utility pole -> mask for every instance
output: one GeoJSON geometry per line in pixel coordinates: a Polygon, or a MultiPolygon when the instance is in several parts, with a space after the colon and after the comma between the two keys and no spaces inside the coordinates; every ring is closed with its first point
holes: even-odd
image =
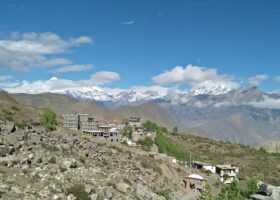
{"type": "Polygon", "coordinates": [[[191,159],[191,153],[190,156],[190,167],[189,165],[190,171],[190,175],[191,173],[192,166],[191,159]]]}

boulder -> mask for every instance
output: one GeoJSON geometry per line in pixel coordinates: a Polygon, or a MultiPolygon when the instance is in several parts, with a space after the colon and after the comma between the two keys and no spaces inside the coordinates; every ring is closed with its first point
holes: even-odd
{"type": "Polygon", "coordinates": [[[16,129],[14,122],[9,121],[8,120],[4,126],[3,126],[1,130],[5,133],[3,134],[7,134],[12,133],[17,130],[16,129]]]}
{"type": "Polygon", "coordinates": [[[6,145],[10,145],[15,147],[15,149],[19,149],[21,146],[21,145],[18,140],[15,136],[15,135],[8,134],[10,135],[5,135],[3,139],[4,139],[6,145]]]}
{"type": "Polygon", "coordinates": [[[68,159],[63,159],[60,163],[59,161],[59,166],[63,168],[76,168],[77,166],[77,164],[76,159],[72,158],[66,158],[68,159]]]}
{"type": "Polygon", "coordinates": [[[131,191],[131,188],[128,184],[124,183],[118,183],[116,186],[116,188],[118,191],[123,193],[127,193],[131,191]]]}
{"type": "Polygon", "coordinates": [[[6,157],[8,155],[12,155],[15,151],[14,147],[9,146],[11,147],[9,147],[4,146],[0,147],[0,156],[2,157],[6,157]]]}
{"type": "Polygon", "coordinates": [[[98,194],[94,194],[90,195],[90,200],[97,200],[98,198],[98,194]]]}
{"type": "Polygon", "coordinates": [[[268,184],[260,181],[259,183],[258,181],[258,187],[262,194],[266,194],[265,195],[261,195],[257,194],[258,195],[252,195],[250,198],[253,200],[279,200],[280,198],[280,187],[278,187],[271,185],[268,184]]]}

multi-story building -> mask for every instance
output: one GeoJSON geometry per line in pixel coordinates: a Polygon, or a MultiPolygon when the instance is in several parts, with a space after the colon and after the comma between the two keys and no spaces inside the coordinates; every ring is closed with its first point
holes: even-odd
{"type": "Polygon", "coordinates": [[[135,127],[141,127],[141,118],[139,117],[130,117],[129,121],[128,121],[130,126],[135,127]]]}
{"type": "Polygon", "coordinates": [[[220,181],[226,184],[229,184],[236,180],[239,180],[237,179],[237,175],[239,172],[239,168],[231,165],[216,165],[216,173],[220,175],[220,181]]]}
{"type": "Polygon", "coordinates": [[[73,130],[77,131],[81,131],[84,133],[92,135],[108,141],[115,142],[122,142],[122,136],[120,127],[119,123],[117,127],[113,126],[113,127],[108,124],[104,122],[103,123],[99,123],[87,114],[78,114],[76,115],[63,115],[64,119],[64,127],[73,130]]]}
{"type": "Polygon", "coordinates": [[[94,121],[94,118],[88,118],[88,119],[87,121],[83,121],[82,125],[81,126],[81,130],[84,132],[86,132],[94,130],[98,130],[98,125],[96,121],[94,121]]]}
{"type": "Polygon", "coordinates": [[[78,117],[79,116],[70,114],[68,115],[63,115],[64,121],[63,126],[68,129],[76,131],[78,131],[79,127],[79,122],[78,117]]]}

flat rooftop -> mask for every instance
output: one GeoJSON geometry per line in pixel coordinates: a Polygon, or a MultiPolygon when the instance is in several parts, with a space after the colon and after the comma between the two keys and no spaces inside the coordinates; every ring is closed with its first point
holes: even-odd
{"type": "Polygon", "coordinates": [[[195,164],[207,166],[213,166],[213,165],[206,163],[198,161],[192,161],[192,164],[195,164]]]}
{"type": "Polygon", "coordinates": [[[224,169],[238,169],[238,167],[230,165],[216,165],[217,168],[224,169]]]}

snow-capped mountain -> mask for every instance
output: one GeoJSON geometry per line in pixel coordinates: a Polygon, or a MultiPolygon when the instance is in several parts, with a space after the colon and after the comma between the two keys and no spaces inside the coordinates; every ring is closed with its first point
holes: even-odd
{"type": "Polygon", "coordinates": [[[72,88],[60,90],[55,90],[51,92],[54,93],[65,94],[71,96],[77,99],[88,101],[107,102],[123,102],[123,104],[127,104],[141,102],[147,102],[165,98],[165,97],[168,93],[168,89],[166,88],[156,86],[152,87],[140,87],[129,89],[119,89],[103,88],[95,86],[90,86],[92,87],[84,87],[72,88]]]}
{"type": "Polygon", "coordinates": [[[218,95],[225,94],[231,91],[232,89],[229,87],[225,85],[219,84],[220,85],[216,85],[211,87],[197,87],[190,90],[190,94],[195,96],[196,95],[206,94],[211,95],[218,95]]]}
{"type": "Polygon", "coordinates": [[[137,104],[145,102],[158,101],[170,101],[174,103],[185,103],[189,97],[194,96],[206,94],[207,95],[220,95],[225,94],[231,91],[231,89],[227,87],[222,85],[217,86],[212,88],[201,87],[193,89],[189,91],[182,91],[175,88],[167,88],[158,86],[146,87],[136,87],[129,89],[119,89],[103,88],[95,86],[81,87],[72,88],[52,91],[54,93],[65,94],[81,100],[88,101],[107,102],[118,103],[118,105],[137,104]]]}

